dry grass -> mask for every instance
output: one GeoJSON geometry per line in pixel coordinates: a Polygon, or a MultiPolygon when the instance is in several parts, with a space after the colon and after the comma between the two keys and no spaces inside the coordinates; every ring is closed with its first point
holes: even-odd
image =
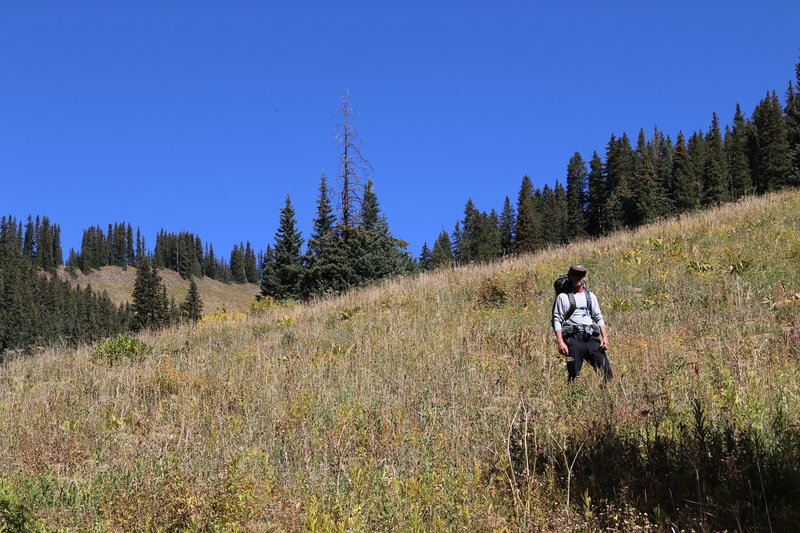
{"type": "Polygon", "coordinates": [[[248,314],[214,314],[195,326],[138,336],[154,350],[144,361],[107,367],[90,359],[90,348],[67,352],[51,350],[0,368],[0,488],[29,504],[38,523],[59,531],[655,531],[666,528],[780,530],[796,519],[798,465],[800,278],[795,267],[800,257],[800,194],[793,192],[753,200],[631,232],[483,266],[457,268],[394,281],[309,305],[268,309],[248,314]],[[549,327],[553,280],[569,263],[585,263],[610,327],[615,380],[606,387],[589,371],[571,388],[549,327]]]}
{"type": "MultiPolygon", "coordinates": [[[[125,268],[108,266],[84,275],[77,269],[75,277],[70,276],[63,267],[59,267],[59,277],[75,285],[84,287],[89,283],[98,292],[106,291],[113,302],[117,305],[130,301],[136,276],[136,267],[125,268]]],[[[208,314],[223,308],[233,312],[247,311],[255,296],[261,292],[258,284],[227,284],[205,277],[196,279],[199,293],[204,305],[204,313],[208,314]]],[[[182,279],[178,273],[171,270],[161,269],[159,273],[167,289],[167,296],[179,303],[185,299],[189,286],[188,280],[182,279]]]]}

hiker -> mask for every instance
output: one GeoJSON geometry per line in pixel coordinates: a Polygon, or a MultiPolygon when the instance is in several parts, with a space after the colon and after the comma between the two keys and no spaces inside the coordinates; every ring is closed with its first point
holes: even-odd
{"type": "Polygon", "coordinates": [[[587,290],[585,282],[587,271],[583,265],[573,265],[566,276],[559,277],[555,285],[557,295],[553,307],[553,326],[560,353],[567,357],[567,368],[570,383],[580,374],[584,359],[597,370],[602,370],[604,381],[612,379],[612,372],[606,353],[609,344],[606,326],[596,296],[587,290]]]}

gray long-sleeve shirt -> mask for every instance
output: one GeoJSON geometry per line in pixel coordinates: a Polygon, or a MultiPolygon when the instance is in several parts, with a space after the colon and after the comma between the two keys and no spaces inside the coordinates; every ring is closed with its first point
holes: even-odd
{"type": "Polygon", "coordinates": [[[565,323],[563,319],[570,307],[568,294],[564,293],[559,294],[554,303],[553,312],[553,326],[555,331],[560,331],[563,325],[567,324],[579,326],[591,326],[594,322],[599,326],[605,325],[599,303],[594,293],[591,293],[591,315],[587,306],[586,293],[585,291],[581,293],[574,293],[576,308],[570,318],[565,323]]]}

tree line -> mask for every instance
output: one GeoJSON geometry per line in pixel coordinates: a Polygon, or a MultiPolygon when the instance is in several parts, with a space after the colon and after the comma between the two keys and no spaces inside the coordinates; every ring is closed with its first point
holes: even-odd
{"type": "Polygon", "coordinates": [[[140,246],[138,255],[130,256],[125,240],[116,241],[112,236],[128,233],[130,226],[116,225],[110,233],[111,239],[100,238],[102,231],[94,227],[85,233],[88,238],[84,263],[94,265],[108,260],[117,265],[136,264],[137,272],[131,304],[114,305],[106,292],[97,293],[89,283],[84,287],[74,287],[56,274],[61,263],[60,226],[51,223],[47,217],[29,217],[25,224],[11,216],[0,218],[0,363],[8,350],[27,349],[59,343],[70,346],[87,343],[129,331],[163,327],[180,322],[198,320],[203,309],[196,284],[192,278],[186,300],[180,304],[166,297],[166,289],[158,273],[157,267],[140,246]],[[100,249],[92,246],[104,242],[102,261],[90,253],[100,249]]]}
{"type": "Polygon", "coordinates": [[[721,128],[718,115],[713,113],[707,132],[695,131],[688,138],[680,131],[674,141],[656,128],[648,138],[644,129],[640,130],[634,147],[627,134],[611,135],[603,158],[595,151],[588,162],[576,151],[567,164],[565,186],[558,180],[554,186],[534,187],[531,179],[524,175],[514,206],[507,195],[501,212],[478,210],[471,199],[466,202],[463,218],[456,223],[452,233],[441,231],[431,248],[424,244],[417,264],[424,270],[454,264],[488,261],[510,254],[534,252],[546,246],[562,244],[577,239],[604,235],[621,229],[632,228],[663,218],[739,199],[746,194],[761,194],[800,185],[800,69],[799,62],[796,66],[796,83],[789,82],[783,105],[775,91],[768,92],[747,118],[737,103],[731,124],[721,128]]]}
{"type": "Polygon", "coordinates": [[[106,293],[97,294],[88,284],[85,288],[74,288],[54,275],[57,266],[61,264],[58,226],[50,224],[47,217],[36,217],[35,222],[29,217],[25,227],[12,216],[0,218],[0,355],[6,350],[61,342],[71,345],[92,341],[127,330],[131,319],[130,306],[115,307],[106,293]]]}
{"type": "MultiPolygon", "coordinates": [[[[226,283],[258,283],[261,275],[259,264],[263,262],[264,252],[259,252],[260,263],[249,241],[234,246],[229,260],[216,255],[212,243],[204,244],[198,235],[186,231],[175,233],[161,229],[156,236],[154,251],[146,250],[145,241],[138,227],[135,236],[130,223],[116,222],[108,224],[106,233],[100,225],[84,229],[80,252],[70,248],[66,266],[72,275],[77,269],[86,274],[106,266],[116,266],[124,268],[137,265],[138,258],[146,257],[159,268],[176,271],[185,279],[204,276],[226,283]]],[[[58,255],[59,265],[62,258],[58,255]]],[[[60,243],[57,251],[60,255],[60,243]]]]}

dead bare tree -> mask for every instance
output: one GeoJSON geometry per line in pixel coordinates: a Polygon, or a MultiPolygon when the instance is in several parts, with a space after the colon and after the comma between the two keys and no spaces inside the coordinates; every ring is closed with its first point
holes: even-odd
{"type": "Polygon", "coordinates": [[[341,214],[340,223],[344,230],[354,227],[358,224],[358,214],[364,186],[372,174],[372,168],[367,159],[361,155],[359,146],[361,142],[352,125],[352,116],[354,112],[349,101],[349,91],[345,91],[342,97],[342,105],[336,112],[341,118],[341,122],[338,126],[339,131],[336,138],[340,146],[339,171],[338,180],[338,205],[341,214]]]}

